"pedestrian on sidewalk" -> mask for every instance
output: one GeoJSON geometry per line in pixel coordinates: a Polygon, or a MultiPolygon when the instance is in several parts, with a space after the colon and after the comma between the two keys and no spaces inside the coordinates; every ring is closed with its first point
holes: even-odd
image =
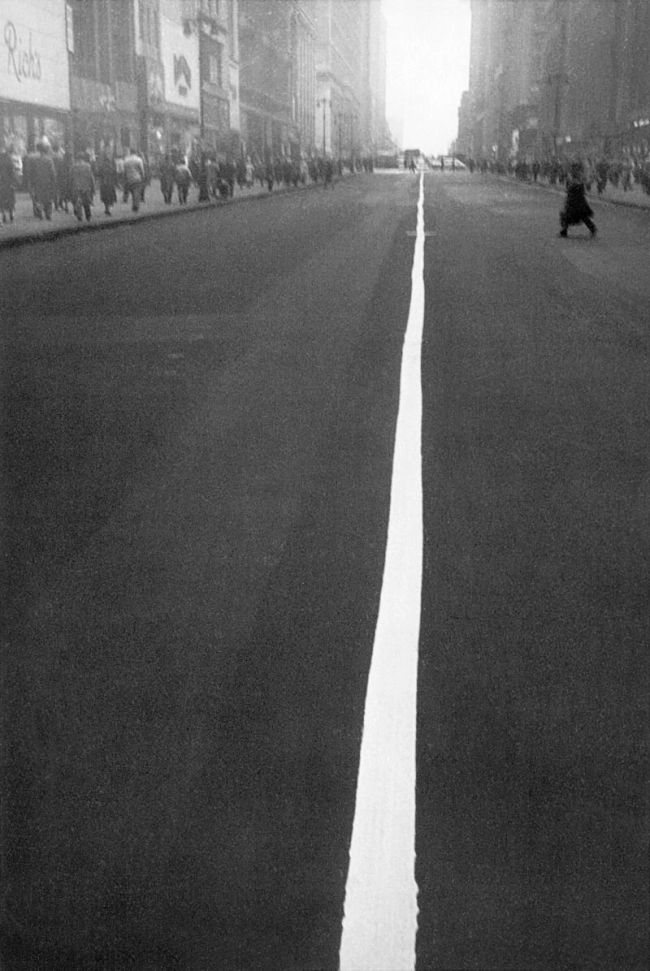
{"type": "Polygon", "coordinates": [[[175,167],[175,181],[177,186],[179,203],[183,205],[187,203],[189,190],[192,179],[192,175],[189,166],[184,159],[182,159],[175,167]]]}
{"type": "Polygon", "coordinates": [[[209,167],[209,160],[206,152],[201,153],[197,175],[197,182],[199,191],[198,198],[198,202],[205,202],[210,200],[209,167]]]}
{"type": "Polygon", "coordinates": [[[101,201],[104,206],[105,215],[111,216],[111,207],[117,203],[117,170],[113,159],[105,152],[99,160],[97,170],[97,175],[99,183],[99,192],[101,201]]]}
{"type": "Polygon", "coordinates": [[[52,159],[55,167],[56,189],[54,204],[55,211],[67,211],[67,202],[64,197],[65,195],[65,152],[57,141],[52,141],[52,159]]]}
{"type": "Polygon", "coordinates": [[[95,184],[91,166],[87,152],[77,154],[72,170],[72,179],[74,210],[77,219],[81,222],[84,214],[88,223],[91,219],[92,202],[94,197],[95,184]]]}
{"type": "Polygon", "coordinates": [[[6,223],[8,215],[10,223],[14,221],[15,201],[15,190],[17,186],[17,177],[12,157],[13,151],[13,146],[9,146],[4,148],[0,155],[0,210],[2,213],[2,222],[6,223]]]}
{"type": "Polygon", "coordinates": [[[33,160],[31,170],[31,186],[35,213],[40,220],[45,216],[46,220],[51,221],[54,202],[56,195],[56,174],[53,160],[50,153],[50,141],[44,138],[37,145],[38,155],[33,160]]]}
{"type": "Polygon", "coordinates": [[[584,223],[590,231],[592,238],[596,235],[597,229],[592,219],[593,211],[589,205],[586,196],[583,167],[581,161],[571,163],[566,180],[566,195],[565,206],[560,212],[560,221],[561,227],[560,236],[566,238],[569,226],[584,223]]]}
{"type": "Polygon", "coordinates": [[[609,173],[609,165],[606,159],[602,158],[596,163],[596,177],[598,194],[601,195],[606,189],[609,173]]]}
{"type": "Polygon", "coordinates": [[[332,158],[328,156],[324,162],[323,175],[325,188],[329,187],[333,189],[334,187],[333,183],[334,167],[332,158]]]}
{"type": "Polygon", "coordinates": [[[130,151],[128,155],[124,158],[123,166],[124,178],[124,190],[125,202],[131,196],[132,204],[131,209],[135,212],[139,211],[143,193],[145,177],[145,172],[143,160],[136,152],[130,151]]]}
{"type": "Polygon", "coordinates": [[[166,154],[161,162],[159,171],[160,181],[160,188],[165,204],[171,204],[173,194],[175,170],[175,166],[169,154],[166,154]]]}

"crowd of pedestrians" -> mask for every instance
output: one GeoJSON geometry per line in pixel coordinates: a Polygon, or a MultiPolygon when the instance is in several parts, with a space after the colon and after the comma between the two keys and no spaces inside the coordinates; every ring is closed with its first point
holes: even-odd
{"type": "MultiPolygon", "coordinates": [[[[650,157],[641,158],[625,155],[617,158],[593,158],[588,156],[580,159],[587,192],[594,188],[599,196],[605,194],[610,186],[628,193],[637,188],[650,196],[650,157]]],[[[547,158],[543,160],[535,159],[514,159],[505,163],[484,159],[469,159],[467,164],[470,171],[487,172],[515,177],[521,181],[534,183],[543,182],[549,185],[566,187],[571,175],[571,168],[576,159],[547,158]]]]}
{"type": "Polygon", "coordinates": [[[120,157],[105,153],[98,156],[88,150],[73,154],[44,138],[37,143],[36,149],[20,159],[8,145],[0,153],[0,209],[3,223],[15,221],[16,193],[22,190],[30,199],[33,219],[51,221],[54,212],[69,213],[79,221],[91,221],[97,196],[103,208],[102,216],[109,217],[119,198],[135,212],[139,211],[151,186],[158,184],[164,203],[186,205],[195,192],[194,201],[228,200],[234,196],[237,185],[242,193],[258,184],[269,192],[280,186],[294,188],[312,181],[331,188],[344,171],[373,171],[372,159],[336,160],[329,157],[275,158],[219,157],[213,152],[189,158],[178,152],[167,154],[151,167],[144,154],[131,151],[120,157]]]}

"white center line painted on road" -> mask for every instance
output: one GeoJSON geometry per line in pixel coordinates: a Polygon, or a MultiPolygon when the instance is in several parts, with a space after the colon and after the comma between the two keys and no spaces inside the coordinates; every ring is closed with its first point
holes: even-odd
{"type": "Polygon", "coordinates": [[[367,691],[355,811],[345,901],[339,971],[414,971],[418,911],[415,875],[415,787],[417,674],[421,603],[423,534],[421,436],[422,416],[421,353],[424,312],[424,252],[423,179],[421,173],[410,307],[402,354],[400,394],[393,465],[387,546],[380,603],[367,691]]]}

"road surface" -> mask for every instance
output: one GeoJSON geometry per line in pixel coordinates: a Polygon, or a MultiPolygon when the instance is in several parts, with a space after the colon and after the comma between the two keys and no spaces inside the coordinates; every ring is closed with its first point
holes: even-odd
{"type": "MultiPolygon", "coordinates": [[[[367,687],[384,574],[404,342],[411,297],[420,176],[378,173],[307,191],[0,252],[3,341],[5,628],[4,960],[7,967],[299,970],[338,969],[367,687]]],[[[465,173],[424,174],[424,306],[421,348],[422,555],[416,710],[414,875],[418,891],[418,931],[410,971],[646,968],[648,917],[648,547],[650,516],[648,337],[650,222],[647,213],[597,205],[598,240],[579,228],[557,240],[559,197],[549,191],[465,173]]]]}

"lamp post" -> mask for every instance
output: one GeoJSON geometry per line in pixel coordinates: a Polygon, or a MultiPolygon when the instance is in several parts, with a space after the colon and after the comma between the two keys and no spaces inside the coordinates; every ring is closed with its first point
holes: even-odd
{"type": "Polygon", "coordinates": [[[327,106],[330,105],[331,107],[331,100],[326,98],[320,98],[322,99],[317,99],[316,104],[318,108],[322,106],[323,110],[323,143],[322,148],[324,157],[326,153],[326,114],[327,106]]]}
{"type": "Polygon", "coordinates": [[[354,133],[354,127],[355,123],[358,119],[357,113],[351,113],[350,117],[351,133],[351,170],[353,175],[355,172],[355,167],[354,154],[355,150],[354,133]]]}

